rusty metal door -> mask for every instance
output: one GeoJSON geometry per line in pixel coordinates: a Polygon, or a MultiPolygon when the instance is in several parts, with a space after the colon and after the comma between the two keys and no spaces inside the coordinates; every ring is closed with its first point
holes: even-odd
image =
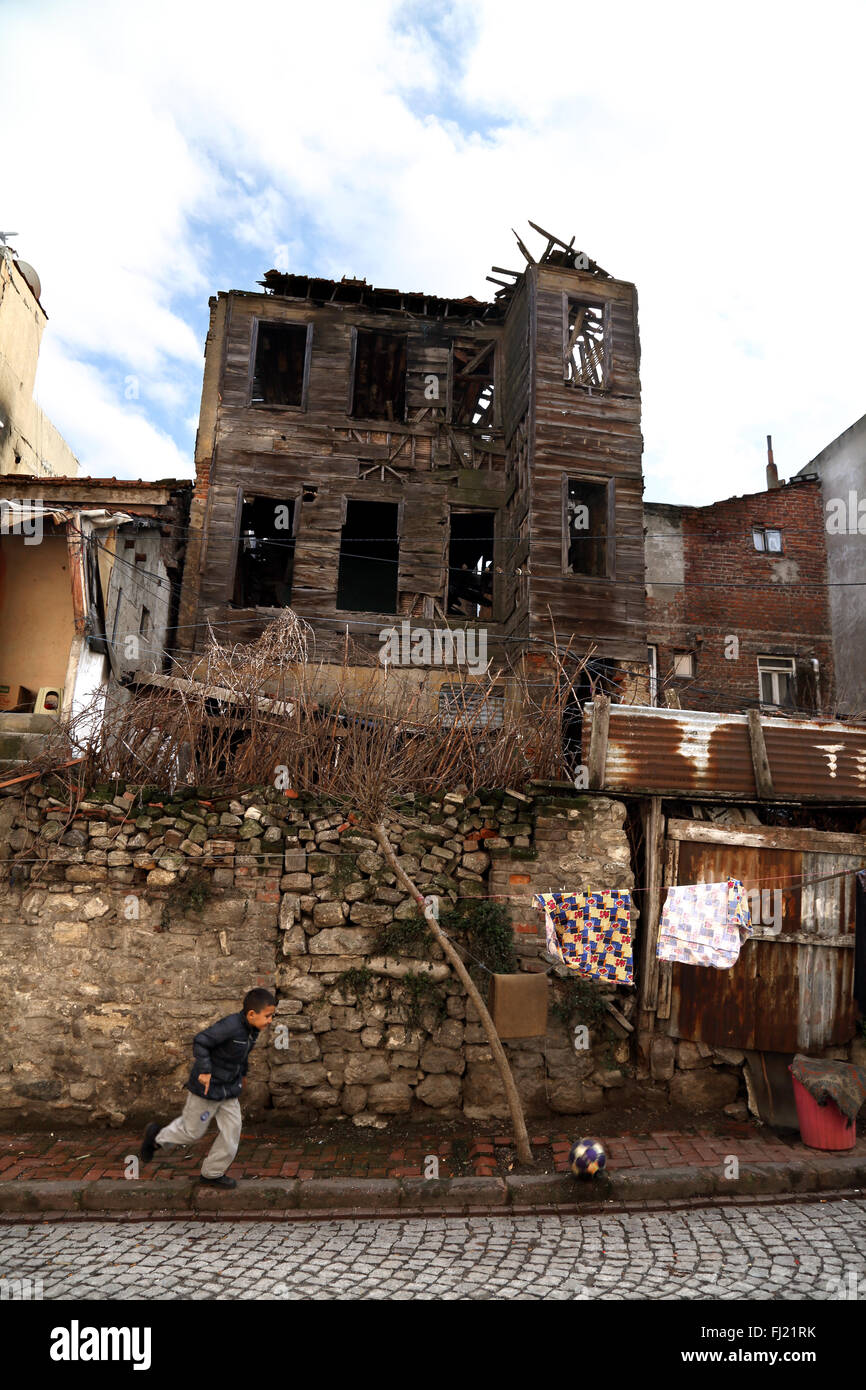
{"type": "Polygon", "coordinates": [[[672,963],[664,988],[660,976],[659,1017],[669,1014],[668,1032],[674,1036],[718,1046],[783,1053],[807,1051],[848,1042],[855,1032],[856,1009],[853,999],[854,870],[866,864],[866,855],[843,855],[820,851],[821,833],[810,835],[815,850],[737,844],[737,833],[732,831],[730,843],[703,843],[685,838],[668,841],[666,883],[718,882],[730,877],[741,879],[746,889],[765,893],[753,937],[743,945],[736,966],[728,970],[672,963]]]}

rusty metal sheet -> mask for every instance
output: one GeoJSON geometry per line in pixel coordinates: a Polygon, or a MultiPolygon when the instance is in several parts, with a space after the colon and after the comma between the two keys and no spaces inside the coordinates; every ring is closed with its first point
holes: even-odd
{"type": "Polygon", "coordinates": [[[863,861],[849,856],[687,841],[679,842],[678,883],[717,882],[729,876],[740,878],[749,892],[761,892],[760,918],[755,920],[755,939],[745,942],[736,965],[730,971],[678,964],[672,965],[670,1034],[711,1045],[781,1053],[806,1052],[847,1042],[854,1035],[856,1011],[853,999],[853,942],[854,920],[853,878],[849,872],[863,861]],[[848,937],[850,945],[824,944],[848,937]],[[777,939],[797,935],[798,941],[777,939]]]}
{"type": "MultiPolygon", "coordinates": [[[[611,708],[603,786],[604,790],[703,797],[758,799],[752,763],[747,716],[613,704],[611,708]]],[[[776,799],[811,802],[866,801],[866,725],[774,718],[761,719],[776,799]]],[[[584,706],[583,761],[588,761],[593,705],[584,706]]]]}
{"type": "MultiPolygon", "coordinates": [[[[797,965],[798,945],[767,940],[747,941],[734,968],[725,970],[679,964],[672,966],[670,1032],[674,1035],[712,1045],[784,1052],[796,1050],[798,1007],[797,965]]],[[[786,890],[799,881],[802,870],[802,855],[799,851],[759,849],[684,841],[679,843],[678,883],[718,882],[730,876],[740,878],[747,889],[782,890],[784,935],[798,932],[800,927],[800,895],[786,890]]]]}

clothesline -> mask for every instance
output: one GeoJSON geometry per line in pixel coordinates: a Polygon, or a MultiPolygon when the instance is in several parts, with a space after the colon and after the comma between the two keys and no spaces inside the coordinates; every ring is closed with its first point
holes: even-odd
{"type": "MultiPolygon", "coordinates": [[[[783,886],[791,880],[797,881],[801,887],[790,887],[788,891],[801,891],[803,887],[840,878],[851,877],[866,869],[866,856],[864,856],[864,864],[859,868],[806,879],[803,875],[783,876],[775,876],[769,879],[744,879],[740,880],[749,892],[748,884],[755,888],[765,885],[778,887],[783,886]]],[[[525,903],[526,899],[524,895],[514,894],[487,894],[485,900],[515,901],[525,903]]],[[[632,886],[627,889],[623,888],[617,891],[628,891],[632,894],[649,891],[645,886],[632,886]]],[[[662,892],[677,885],[667,884],[662,886],[662,892]]],[[[723,878],[714,882],[724,882],[723,878]]]]}

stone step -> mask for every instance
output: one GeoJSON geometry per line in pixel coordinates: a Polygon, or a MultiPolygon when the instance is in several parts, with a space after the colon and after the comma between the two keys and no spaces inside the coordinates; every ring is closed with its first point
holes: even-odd
{"type": "Polygon", "coordinates": [[[17,762],[26,762],[36,757],[42,752],[45,745],[45,735],[38,733],[12,733],[0,731],[0,763],[17,762]]]}
{"type": "Polygon", "coordinates": [[[0,732],[19,733],[29,733],[50,732],[56,724],[56,716],[49,714],[37,714],[0,711],[0,732]]]}

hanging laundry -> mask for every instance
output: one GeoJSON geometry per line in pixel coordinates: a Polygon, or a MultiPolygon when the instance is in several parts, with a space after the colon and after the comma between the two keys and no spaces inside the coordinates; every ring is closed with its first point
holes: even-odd
{"type": "Polygon", "coordinates": [[[533,905],[544,909],[548,952],[570,969],[590,978],[626,985],[633,985],[632,947],[630,925],[630,893],[625,890],[604,890],[564,894],[538,894],[533,900],[533,905]]]}
{"type": "Polygon", "coordinates": [[[752,932],[748,895],[739,880],[729,879],[721,882],[671,886],[668,890],[660,925],[657,957],[662,960],[729,970],[737,961],[742,943],[752,932]]]}

